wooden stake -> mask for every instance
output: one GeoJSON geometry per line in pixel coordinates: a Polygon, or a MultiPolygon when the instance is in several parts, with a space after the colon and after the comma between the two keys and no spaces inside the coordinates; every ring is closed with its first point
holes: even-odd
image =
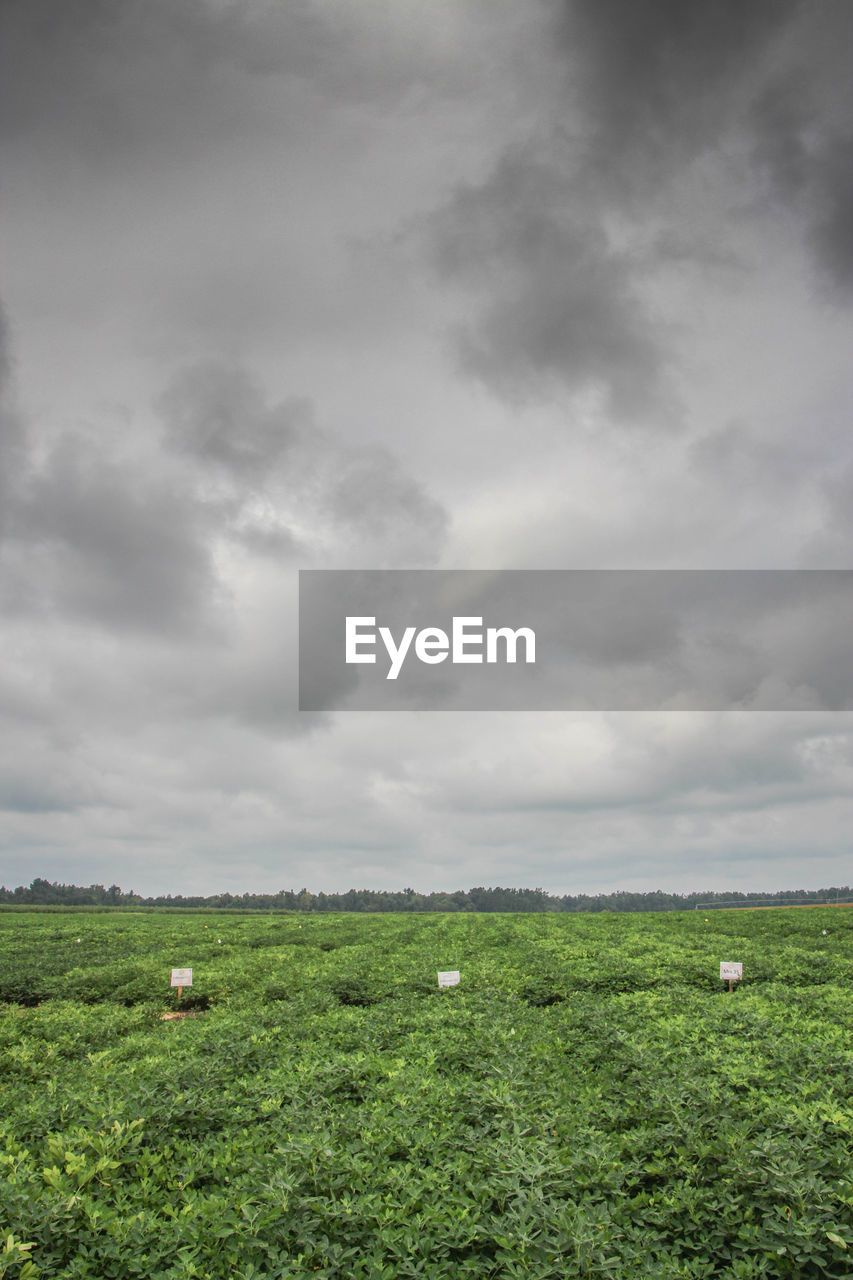
{"type": "MultiPolygon", "coordinates": [[[[732,993],[734,989],[733,984],[733,979],[729,978],[729,992],[732,993]]],[[[179,990],[179,995],[180,993],[180,988],[179,990]]]]}
{"type": "MultiPolygon", "coordinates": [[[[181,998],[182,991],[182,987],[178,985],[177,992],[179,1001],[181,998]]],[[[731,982],[730,985],[731,987],[731,982]]]]}

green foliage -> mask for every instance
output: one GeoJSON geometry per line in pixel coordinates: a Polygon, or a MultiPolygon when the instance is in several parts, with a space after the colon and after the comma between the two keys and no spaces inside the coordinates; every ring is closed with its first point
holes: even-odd
{"type": "Polygon", "coordinates": [[[0,917],[0,1277],[130,1280],[425,1277],[429,1280],[606,1277],[616,1280],[829,1280],[853,1276],[853,910],[815,910],[630,916],[613,914],[280,916],[20,913],[0,917]],[[719,960],[744,960],[744,980],[730,995],[718,978],[719,960]],[[169,985],[170,967],[193,967],[194,983],[179,1000],[169,985]],[[439,992],[437,969],[460,968],[461,986],[439,992]],[[167,1011],[196,1015],[164,1022],[167,1011]]]}
{"type": "MultiPolygon", "coordinates": [[[[419,893],[410,888],[399,891],[353,889],[340,893],[281,890],[275,894],[217,894],[206,897],[169,894],[143,898],[132,890],[125,892],[116,884],[106,888],[101,883],[84,887],[51,882],[37,876],[29,886],[19,886],[12,890],[0,885],[0,907],[56,909],[94,906],[99,909],[154,907],[168,910],[223,909],[336,913],[341,912],[462,911],[523,913],[562,911],[578,912],[609,911],[627,912],[673,910],[710,907],[788,905],[795,903],[823,904],[853,903],[853,894],[849,886],[812,890],[780,891],[768,897],[758,893],[723,893],[708,891],[686,894],[618,891],[609,894],[552,896],[541,888],[474,887],[467,891],[419,893]]],[[[255,940],[254,946],[270,945],[269,941],[255,940]]]]}

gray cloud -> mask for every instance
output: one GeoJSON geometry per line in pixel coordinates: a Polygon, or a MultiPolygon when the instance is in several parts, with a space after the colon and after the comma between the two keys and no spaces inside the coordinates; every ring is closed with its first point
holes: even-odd
{"type": "Polygon", "coordinates": [[[285,73],[309,76],[318,69],[331,35],[313,5],[299,3],[288,6],[287,15],[255,5],[217,5],[195,0],[177,6],[164,0],[7,0],[0,11],[0,116],[7,139],[37,131],[102,164],[151,146],[212,137],[218,129],[232,130],[248,122],[246,101],[240,90],[240,79],[285,73]]]}
{"type": "MultiPolygon", "coordinates": [[[[849,298],[850,3],[586,0],[517,7],[476,0],[440,5],[340,0],[8,0],[0,6],[0,139],[6,183],[7,297],[15,326],[19,412],[10,391],[1,421],[3,533],[0,795],[5,876],[133,882],[140,890],[246,888],[414,883],[422,888],[530,880],[557,889],[716,885],[757,888],[836,881],[849,861],[850,717],[843,712],[679,715],[296,714],[296,567],[638,566],[850,565],[849,335],[839,302],[849,298]],[[678,421],[680,433],[626,430],[626,424],[678,421]]],[[[819,666],[824,703],[841,687],[847,620],[837,615],[833,648],[816,645],[826,602],[811,601],[780,625],[769,610],[746,636],[720,614],[717,684],[735,696],[761,668],[763,628],[785,643],[783,676],[819,666]]],[[[606,610],[580,627],[579,675],[589,693],[635,656],[640,678],[665,653],[673,676],[694,657],[664,611],[636,608],[620,632],[606,610]]]]}
{"type": "Polygon", "coordinates": [[[0,812],[30,814],[70,813],[80,809],[92,795],[81,776],[81,769],[62,770],[60,761],[50,753],[44,752],[36,747],[33,753],[41,769],[34,769],[32,756],[23,767],[12,759],[2,761],[3,768],[0,777],[0,812]]]}
{"type": "Polygon", "coordinates": [[[125,468],[83,439],[65,435],[42,466],[35,470],[15,506],[12,531],[26,553],[27,574],[22,588],[32,609],[49,614],[56,610],[89,618],[111,628],[159,632],[194,631],[211,623],[209,608],[216,589],[215,575],[196,512],[180,492],[144,476],[130,477],[125,468]]]}
{"type": "Polygon", "coordinates": [[[815,213],[811,234],[818,261],[833,291],[848,299],[853,288],[853,133],[829,144],[815,165],[811,176],[814,192],[815,213]]]}
{"type": "MultiPolygon", "coordinates": [[[[32,455],[26,477],[15,489],[2,593],[7,626],[21,639],[22,657],[0,689],[3,714],[20,728],[78,723],[84,708],[99,737],[129,719],[139,727],[179,714],[184,724],[239,724],[263,735],[312,732],[321,721],[296,717],[295,567],[300,563],[433,562],[445,535],[446,513],[386,450],[345,442],[317,426],[310,402],[294,398],[271,404],[259,384],[240,366],[210,362],[180,372],[157,402],[164,431],[141,448],[117,435],[68,433],[32,455]],[[40,652],[52,679],[48,690],[43,673],[23,658],[40,652]],[[169,639],[168,649],[149,649],[150,638],[169,639]],[[111,643],[121,641],[120,664],[111,643]]],[[[5,803],[21,812],[52,808],[14,775],[5,803]]],[[[73,807],[74,787],[64,790],[58,808],[73,807]]],[[[86,795],[98,797],[97,780],[87,779],[86,795]]]]}
{"type": "Polygon", "coordinates": [[[847,451],[847,457],[839,457],[837,464],[831,473],[824,475],[820,490],[822,501],[823,523],[806,544],[804,558],[812,565],[847,567],[853,562],[853,461],[847,451]]]}
{"type": "Polygon", "coordinates": [[[8,525],[11,505],[24,466],[26,439],[23,421],[15,403],[11,383],[11,364],[8,327],[4,312],[0,305],[0,542],[8,525]]]}
{"type": "Polygon", "coordinates": [[[560,31],[587,124],[585,166],[624,190],[653,189],[673,168],[688,161],[705,148],[717,144],[732,125],[732,113],[738,106],[737,82],[753,71],[764,50],[775,42],[802,5],[799,0],[754,0],[749,5],[727,0],[698,4],[672,0],[566,0],[560,11],[560,31]]]}
{"type": "Polygon", "coordinates": [[[736,267],[742,276],[740,230],[765,218],[774,232],[793,218],[821,273],[837,292],[853,281],[853,205],[851,133],[852,96],[845,88],[847,70],[831,46],[849,47],[851,20],[841,7],[829,3],[813,16],[799,0],[760,0],[748,6],[729,0],[699,6],[674,0],[569,0],[553,11],[565,68],[562,98],[540,115],[524,139],[505,148],[484,179],[460,185],[427,223],[433,260],[445,281],[467,292],[469,317],[454,329],[459,365],[499,394],[518,401],[544,401],[562,392],[602,392],[610,415],[621,422],[670,423],[684,420],[677,384],[680,333],[671,332],[665,306],[678,272],[736,267]],[[766,199],[768,174],[776,204],[766,199]]]}
{"type": "Polygon", "coordinates": [[[193,472],[199,502],[212,502],[226,520],[222,533],[266,554],[298,550],[305,559],[327,554],[333,546],[337,555],[365,557],[382,562],[434,563],[443,543],[447,524],[446,512],[400,464],[390,451],[378,446],[348,444],[340,433],[318,427],[311,402],[294,397],[270,406],[258,384],[242,368],[210,362],[179,374],[159,402],[166,426],[165,443],[196,466],[212,470],[227,481],[227,489],[210,489],[201,472],[193,472]]]}
{"type": "Polygon", "coordinates": [[[248,482],[257,483],[282,463],[285,455],[307,431],[311,422],[311,407],[307,401],[293,398],[271,409],[265,405],[260,389],[245,370],[211,361],[181,372],[160,399],[159,407],[167,428],[166,443],[200,462],[216,465],[248,482]]]}
{"type": "Polygon", "coordinates": [[[365,447],[357,449],[341,449],[327,476],[326,506],[336,522],[368,537],[386,548],[385,558],[407,558],[413,555],[429,563],[434,562],[442,550],[447,524],[447,514],[440,504],[430,497],[421,484],[409,475],[389,450],[381,447],[365,447]]]}
{"type": "Polygon", "coordinates": [[[426,12],[380,5],[354,8],[344,0],[321,6],[309,0],[288,0],[287,4],[206,0],[34,0],[6,0],[0,8],[0,139],[13,142],[37,134],[43,147],[101,170],[156,156],[199,154],[228,140],[256,139],[269,129],[281,140],[300,134],[309,115],[315,123],[338,101],[358,110],[374,104],[387,110],[414,94],[432,91],[437,80],[446,94],[461,96],[466,90],[465,64],[448,65],[447,46],[426,12]]]}
{"type": "Polygon", "coordinates": [[[803,191],[809,181],[812,162],[807,134],[815,125],[817,112],[809,79],[801,70],[799,74],[788,72],[774,76],[756,97],[750,107],[749,124],[754,133],[753,160],[759,169],[770,173],[777,190],[790,200],[803,191]]]}
{"type": "MultiPolygon", "coordinates": [[[[810,65],[807,48],[802,58],[773,77],[753,105],[749,121],[754,132],[753,156],[758,172],[769,177],[771,198],[784,200],[788,209],[804,223],[806,244],[810,247],[827,290],[840,301],[849,299],[853,281],[853,94],[844,92],[842,77],[847,75],[847,65],[825,78],[836,91],[830,96],[810,65]]],[[[836,19],[838,44],[848,50],[853,33],[853,15],[828,7],[825,12],[836,19]]]]}
{"type": "Polygon", "coordinates": [[[759,811],[769,804],[801,803],[831,777],[851,770],[850,716],[838,716],[836,733],[826,736],[822,721],[806,712],[785,715],[738,718],[727,727],[725,751],[720,749],[721,722],[717,717],[684,715],[674,718],[652,714],[633,716],[627,723],[614,717],[574,717],[556,727],[540,727],[541,740],[526,743],[531,753],[503,788],[500,800],[495,794],[495,769],[475,769],[464,781],[439,759],[424,780],[448,808],[459,806],[487,813],[503,802],[506,812],[531,813],[538,810],[577,815],[631,805],[632,814],[659,815],[725,813],[731,809],[759,811]],[[558,741],[572,761],[571,770],[561,767],[560,753],[550,750],[558,741]]]}
{"type": "Polygon", "coordinates": [[[731,505],[740,497],[754,508],[759,504],[782,502],[792,503],[798,492],[809,491],[822,482],[828,456],[837,456],[844,446],[844,430],[838,427],[828,418],[807,434],[803,434],[799,420],[792,427],[776,423],[770,438],[762,438],[753,425],[740,420],[730,421],[708,433],[693,439],[686,449],[686,463],[696,483],[705,487],[714,486],[728,496],[731,505]]]}
{"type": "Polygon", "coordinates": [[[505,395],[536,399],[548,396],[560,384],[574,391],[603,390],[616,417],[627,421],[669,417],[661,333],[638,298],[631,257],[612,248],[602,226],[575,188],[570,163],[558,152],[547,156],[519,150],[506,153],[483,184],[459,188],[450,202],[436,215],[431,227],[435,260],[446,280],[468,286],[477,301],[477,321],[462,328],[458,343],[463,366],[505,395]]]}

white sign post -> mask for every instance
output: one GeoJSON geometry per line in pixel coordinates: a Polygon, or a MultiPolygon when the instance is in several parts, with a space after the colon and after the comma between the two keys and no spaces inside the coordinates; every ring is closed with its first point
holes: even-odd
{"type": "Polygon", "coordinates": [[[734,981],[742,980],[743,970],[743,966],[742,962],[720,962],[720,979],[724,981],[728,980],[729,986],[729,991],[733,992],[733,985],[734,981]]]}
{"type": "Polygon", "coordinates": [[[460,980],[460,971],[438,971],[438,984],[439,988],[451,987],[459,984],[460,980]]]}
{"type": "Polygon", "coordinates": [[[177,987],[179,1000],[181,997],[183,986],[192,987],[192,968],[182,969],[173,968],[171,971],[171,987],[177,987]]]}

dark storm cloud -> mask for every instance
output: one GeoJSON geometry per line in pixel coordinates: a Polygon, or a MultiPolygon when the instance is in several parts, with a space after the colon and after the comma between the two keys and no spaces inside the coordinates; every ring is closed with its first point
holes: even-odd
{"type": "Polygon", "coordinates": [[[503,394],[525,398],[547,396],[557,383],[576,391],[591,388],[605,390],[615,416],[628,420],[667,413],[661,336],[636,297],[631,258],[611,248],[601,223],[592,216],[581,191],[576,189],[569,161],[557,153],[537,155],[520,149],[506,154],[483,184],[461,187],[432,223],[434,257],[441,272],[451,282],[468,286],[479,301],[476,320],[459,333],[459,352],[464,367],[503,394]]]}
{"type": "Polygon", "coordinates": [[[811,96],[809,80],[804,74],[777,74],[755,98],[750,108],[749,123],[754,135],[753,159],[760,171],[765,170],[770,174],[778,192],[790,200],[802,192],[809,181],[812,162],[806,133],[816,125],[817,110],[811,96]]]}
{"type": "MultiPolygon", "coordinates": [[[[563,121],[542,120],[526,144],[506,150],[483,182],[460,187],[432,221],[434,256],[446,279],[466,287],[475,299],[475,318],[457,331],[457,350],[463,367],[504,396],[545,399],[557,388],[604,391],[611,413],[623,422],[672,423],[678,416],[666,352],[670,335],[643,298],[647,272],[688,239],[669,224],[665,210],[649,250],[620,246],[612,224],[645,215],[660,195],[660,184],[705,148],[715,145],[730,129],[738,98],[729,99],[760,49],[778,37],[797,5],[779,0],[757,0],[754,5],[641,0],[577,0],[554,11],[567,71],[563,121]]],[[[708,259],[709,246],[694,238],[688,247],[690,257],[708,259]]]]}
{"type": "MultiPolygon", "coordinates": [[[[841,301],[853,290],[853,96],[843,83],[850,79],[846,61],[839,68],[830,63],[820,78],[806,51],[799,59],[773,76],[753,104],[749,121],[754,137],[753,157],[758,172],[770,178],[772,198],[781,199],[805,222],[806,238],[829,290],[841,301]]],[[[825,18],[839,48],[849,50],[853,44],[853,9],[828,5],[815,11],[816,16],[825,18]]]]}
{"type": "Polygon", "coordinates": [[[839,301],[848,299],[853,288],[853,120],[848,135],[813,139],[820,130],[820,125],[797,112],[796,107],[789,112],[780,111],[775,117],[763,109],[757,116],[756,158],[759,166],[769,172],[776,190],[784,195],[790,207],[798,212],[806,223],[806,241],[812,251],[827,289],[839,301]],[[812,141],[804,140],[811,131],[812,141]]]}
{"type": "Polygon", "coordinates": [[[192,505],[170,486],[127,470],[82,439],[66,435],[32,476],[17,502],[13,520],[13,534],[25,550],[28,570],[23,592],[33,609],[89,617],[110,628],[162,632],[192,630],[210,620],[208,610],[215,584],[210,558],[192,505]]]}
{"type": "Polygon", "coordinates": [[[812,232],[813,241],[819,262],[828,278],[839,291],[848,295],[853,291],[853,130],[850,135],[829,145],[817,164],[813,175],[816,211],[812,232]]]}
{"type": "Polygon", "coordinates": [[[507,398],[548,400],[557,389],[604,391],[612,415],[623,422],[668,423],[679,420],[677,340],[654,305],[656,272],[692,265],[707,272],[738,262],[736,229],[752,217],[769,217],[773,228],[793,218],[821,273],[838,293],[853,285],[853,108],[846,62],[835,50],[851,47],[852,11],[832,2],[808,8],[798,0],[714,0],[702,5],[673,0],[573,0],[553,9],[564,76],[561,97],[530,126],[527,137],[504,148],[484,180],[459,186],[428,223],[433,258],[446,281],[465,290],[472,302],[467,320],[455,328],[456,354],[461,367],[507,398]],[[708,200],[697,196],[701,162],[707,161],[708,200]]]}
{"type": "Polygon", "coordinates": [[[697,5],[647,0],[575,0],[566,6],[562,28],[587,122],[585,173],[596,173],[618,188],[626,200],[642,194],[699,154],[740,137],[748,148],[755,180],[771,179],[770,208],[798,219],[823,280],[838,299],[848,297],[853,285],[853,99],[849,82],[849,50],[853,43],[853,8],[836,0],[808,6],[800,0],[771,0],[754,4],[722,3],[697,5]]]}
{"type": "Polygon", "coordinates": [[[732,91],[801,7],[799,0],[706,0],[702,3],[687,3],[683,0],[570,0],[561,7],[560,31],[586,123],[586,165],[613,180],[618,187],[654,186],[666,173],[716,141],[729,126],[737,98],[732,91]]]}

